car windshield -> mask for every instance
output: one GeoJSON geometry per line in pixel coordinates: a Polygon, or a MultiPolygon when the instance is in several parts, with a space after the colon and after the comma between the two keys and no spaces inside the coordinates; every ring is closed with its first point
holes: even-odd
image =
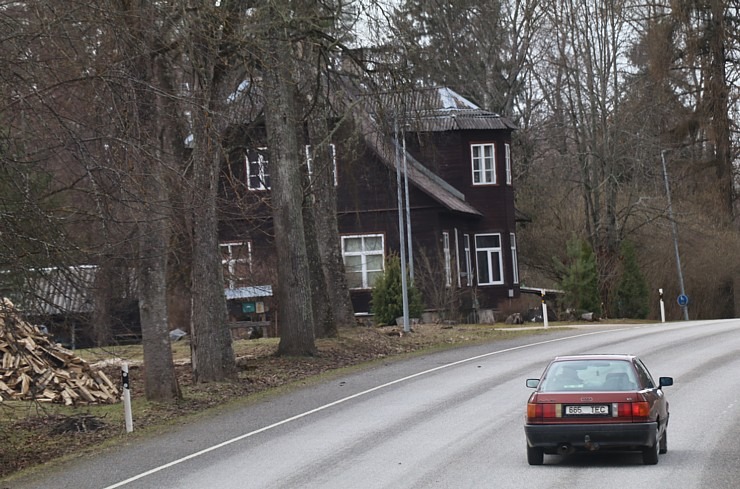
{"type": "Polygon", "coordinates": [[[629,361],[621,360],[565,360],[553,362],[547,370],[540,384],[540,391],[550,392],[557,391],[623,391],[636,390],[638,385],[634,371],[629,361]]]}

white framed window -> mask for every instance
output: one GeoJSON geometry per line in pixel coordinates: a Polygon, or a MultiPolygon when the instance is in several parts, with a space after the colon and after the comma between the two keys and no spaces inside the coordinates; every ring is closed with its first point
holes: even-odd
{"type": "Polygon", "coordinates": [[[467,286],[472,286],[473,284],[472,261],[470,235],[465,233],[463,237],[464,244],[465,266],[465,274],[467,286]]]}
{"type": "Polygon", "coordinates": [[[515,233],[510,233],[510,237],[511,257],[512,261],[513,283],[518,285],[519,283],[518,260],[516,238],[515,233]]]}
{"type": "Polygon", "coordinates": [[[375,282],[382,274],[384,270],[384,236],[380,234],[368,234],[364,235],[341,236],[342,253],[348,285],[352,289],[365,289],[372,288],[375,282]]]}
{"type": "Polygon", "coordinates": [[[267,153],[267,148],[262,147],[255,150],[248,150],[245,158],[246,162],[247,186],[249,190],[270,190],[270,178],[268,168],[269,159],[267,153]]]}
{"type": "Polygon", "coordinates": [[[505,154],[506,176],[506,185],[512,185],[513,178],[512,175],[511,152],[511,145],[507,142],[505,145],[505,154]]]}
{"type": "Polygon", "coordinates": [[[220,243],[219,246],[221,253],[221,261],[223,269],[223,273],[227,288],[232,289],[245,286],[252,267],[251,252],[252,254],[251,242],[228,242],[220,243]]]}
{"type": "Polygon", "coordinates": [[[477,268],[477,277],[478,285],[496,285],[504,283],[503,276],[503,262],[501,242],[501,233],[493,233],[491,234],[481,234],[475,235],[476,260],[477,268]]]}
{"type": "Polygon", "coordinates": [[[455,260],[456,264],[457,286],[459,288],[462,284],[462,273],[460,268],[461,266],[461,260],[459,246],[459,239],[458,230],[456,227],[454,230],[455,260]]]}
{"type": "Polygon", "coordinates": [[[451,254],[450,247],[450,241],[448,232],[443,232],[443,248],[444,262],[445,284],[449,288],[452,284],[451,254]]]}
{"type": "MultiPolygon", "coordinates": [[[[336,144],[329,144],[328,148],[332,163],[332,168],[334,183],[336,187],[338,183],[337,178],[336,144]]],[[[305,159],[308,171],[309,177],[310,179],[313,175],[313,158],[311,149],[311,145],[305,145],[305,159]]]]}
{"type": "Polygon", "coordinates": [[[496,184],[495,159],[495,148],[493,143],[485,144],[471,144],[471,151],[472,175],[474,185],[496,184]]]}

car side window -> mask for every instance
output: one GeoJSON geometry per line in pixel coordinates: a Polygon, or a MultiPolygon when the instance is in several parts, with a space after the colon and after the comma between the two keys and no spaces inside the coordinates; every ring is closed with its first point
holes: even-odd
{"type": "Polygon", "coordinates": [[[635,368],[641,384],[646,388],[651,389],[655,389],[655,384],[652,378],[647,369],[639,359],[635,361],[635,368]]]}

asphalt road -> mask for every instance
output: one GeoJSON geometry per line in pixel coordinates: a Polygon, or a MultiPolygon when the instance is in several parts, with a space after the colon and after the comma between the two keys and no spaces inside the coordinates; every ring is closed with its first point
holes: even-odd
{"type": "Polygon", "coordinates": [[[738,488],[740,479],[740,320],[682,322],[641,326],[593,326],[570,330],[553,330],[541,335],[444,352],[381,366],[239,409],[144,440],[133,439],[129,444],[46,471],[33,479],[3,481],[0,489],[58,488],[95,489],[288,488],[530,488],[605,489],[644,486],[671,489],[708,488],[738,488]],[[530,467],[526,462],[523,417],[529,391],[524,379],[539,376],[547,361],[555,355],[575,353],[632,353],[640,355],[654,376],[674,376],[675,385],[665,389],[671,406],[668,451],[655,466],[642,466],[640,454],[611,453],[577,454],[566,457],[545,455],[545,466],[530,467]]]}

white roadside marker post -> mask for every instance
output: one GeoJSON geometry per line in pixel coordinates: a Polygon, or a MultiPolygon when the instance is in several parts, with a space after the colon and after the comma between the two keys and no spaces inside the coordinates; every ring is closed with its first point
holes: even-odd
{"type": "Polygon", "coordinates": [[[544,328],[549,328],[548,319],[547,305],[545,301],[545,297],[546,293],[544,289],[541,289],[541,295],[542,309],[544,328]]]}
{"type": "Polygon", "coordinates": [[[124,411],[126,432],[130,434],[133,430],[131,403],[129,379],[128,363],[122,363],[122,384],[124,411]]]}

